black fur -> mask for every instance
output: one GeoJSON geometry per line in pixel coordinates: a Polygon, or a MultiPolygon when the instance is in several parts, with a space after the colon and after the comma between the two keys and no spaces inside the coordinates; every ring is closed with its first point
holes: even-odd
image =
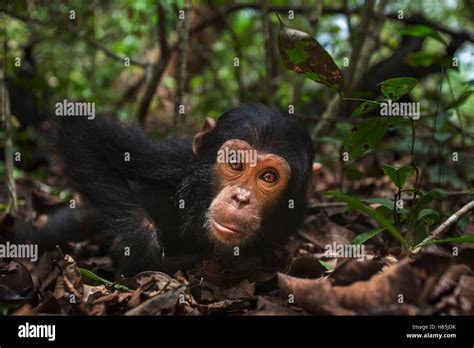
{"type": "Polygon", "coordinates": [[[130,247],[132,254],[119,260],[122,273],[133,273],[143,270],[163,268],[163,250],[166,257],[199,251],[204,253],[213,251],[205,229],[205,217],[213,197],[214,169],[218,150],[224,142],[230,139],[240,139],[247,142],[260,152],[274,153],[284,157],[290,165],[292,174],[286,190],[272,214],[265,219],[259,237],[254,244],[259,249],[266,249],[275,244],[282,245],[302,221],[306,208],[306,194],[314,155],[312,143],[306,131],[294,120],[260,104],[252,104],[225,112],[220,118],[215,128],[205,139],[197,155],[193,154],[190,140],[171,140],[157,141],[146,138],[138,128],[126,127],[106,118],[91,119],[68,117],[60,118],[57,141],[57,147],[64,163],[65,173],[71,184],[97,213],[100,229],[106,231],[116,240],[115,249],[118,255],[123,255],[124,246],[130,247]],[[288,209],[288,199],[294,199],[295,209],[288,209]],[[184,199],[185,209],[178,209],[180,201],[184,199]],[[130,162],[124,161],[127,151],[130,155],[130,162]]]}

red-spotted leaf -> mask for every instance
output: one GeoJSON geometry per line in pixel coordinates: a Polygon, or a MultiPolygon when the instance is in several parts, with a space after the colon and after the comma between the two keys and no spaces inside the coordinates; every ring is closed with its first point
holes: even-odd
{"type": "Polygon", "coordinates": [[[304,76],[318,83],[324,84],[342,94],[345,87],[344,77],[341,71],[337,66],[327,51],[310,35],[304,32],[290,28],[285,27],[280,20],[280,32],[278,38],[278,44],[281,57],[286,68],[304,76]]]}
{"type": "Polygon", "coordinates": [[[370,112],[380,106],[380,102],[370,101],[365,101],[359,105],[351,114],[351,117],[354,117],[362,115],[370,112]]]}
{"type": "Polygon", "coordinates": [[[341,147],[341,152],[347,152],[351,161],[357,159],[366,152],[370,150],[381,140],[388,129],[389,126],[393,124],[404,122],[403,117],[386,117],[378,119],[360,122],[352,128],[350,133],[346,137],[341,147]]]}

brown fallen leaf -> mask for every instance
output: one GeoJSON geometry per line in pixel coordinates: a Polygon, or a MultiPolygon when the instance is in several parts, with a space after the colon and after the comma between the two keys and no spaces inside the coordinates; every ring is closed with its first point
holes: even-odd
{"type": "Polygon", "coordinates": [[[303,226],[298,231],[299,234],[323,250],[325,250],[326,246],[335,242],[337,244],[349,244],[355,236],[353,232],[344,227],[333,222],[323,213],[318,213],[320,214],[313,215],[307,218],[303,226]]]}
{"type": "Polygon", "coordinates": [[[472,315],[474,314],[474,277],[470,276],[462,275],[459,280],[459,283],[457,287],[454,292],[454,295],[458,298],[458,302],[463,313],[463,314],[472,315]]]}
{"type": "Polygon", "coordinates": [[[106,309],[106,305],[102,303],[94,305],[88,312],[87,315],[94,316],[102,316],[107,314],[106,309]]]}
{"type": "Polygon", "coordinates": [[[250,303],[245,300],[232,300],[229,299],[221,301],[215,302],[205,305],[199,305],[199,309],[201,310],[203,314],[207,315],[223,313],[231,313],[240,312],[244,311],[250,307],[250,303]]]}
{"type": "Polygon", "coordinates": [[[48,276],[51,272],[53,268],[53,265],[50,257],[48,252],[45,252],[40,258],[39,260],[33,268],[30,273],[33,281],[36,287],[39,287],[44,281],[48,276]]]}
{"type": "Polygon", "coordinates": [[[39,306],[33,308],[28,304],[21,307],[12,314],[17,316],[27,315],[50,314],[57,315],[64,314],[64,313],[58,300],[54,297],[51,292],[43,301],[39,306]]]}
{"type": "Polygon", "coordinates": [[[339,263],[335,270],[328,276],[332,281],[333,285],[339,286],[343,286],[348,285],[356,281],[362,281],[370,279],[370,277],[380,271],[385,264],[385,262],[381,260],[368,260],[360,261],[356,259],[347,259],[340,263],[339,263]]]}
{"type": "Polygon", "coordinates": [[[321,264],[318,259],[312,256],[300,256],[302,257],[295,258],[292,262],[287,273],[288,275],[299,278],[309,278],[313,279],[321,277],[327,270],[321,264]]]}
{"type": "Polygon", "coordinates": [[[451,265],[442,275],[439,279],[436,285],[433,289],[430,295],[430,300],[433,300],[451,291],[455,288],[458,283],[460,278],[464,275],[472,275],[472,271],[468,266],[464,265],[451,265]]]}
{"type": "Polygon", "coordinates": [[[151,298],[145,301],[136,307],[130,310],[125,313],[126,316],[147,315],[156,315],[171,314],[175,314],[175,307],[177,306],[180,295],[184,294],[185,287],[183,286],[180,288],[169,291],[157,296],[151,298]]]}
{"type": "Polygon", "coordinates": [[[98,299],[102,297],[111,293],[112,292],[103,285],[96,286],[92,286],[85,284],[84,285],[83,302],[86,303],[92,303],[98,299]]]}
{"type": "Polygon", "coordinates": [[[339,302],[329,280],[325,278],[313,279],[307,279],[297,278],[278,273],[278,280],[281,297],[289,302],[289,304],[294,304],[312,314],[321,315],[348,315],[355,314],[351,311],[340,307],[339,302]]]}
{"type": "Polygon", "coordinates": [[[226,289],[222,291],[224,295],[225,296],[229,299],[253,299],[254,294],[255,290],[255,283],[251,283],[247,280],[245,279],[237,285],[233,287],[226,289]]]}
{"type": "Polygon", "coordinates": [[[8,294],[11,292],[19,295],[19,297],[31,297],[34,289],[34,285],[30,273],[26,268],[21,262],[13,261],[8,262],[10,263],[0,263],[0,285],[6,289],[1,292],[4,296],[0,296],[0,300],[4,302],[10,302],[8,294]],[[7,289],[11,291],[6,290],[7,289]]]}
{"type": "Polygon", "coordinates": [[[83,298],[83,294],[84,290],[82,280],[81,273],[74,259],[69,255],[65,255],[64,260],[64,268],[62,273],[62,277],[59,277],[54,292],[55,297],[58,299],[63,299],[70,303],[81,303],[83,298]]]}
{"type": "Polygon", "coordinates": [[[359,281],[347,286],[335,286],[334,291],[341,306],[358,311],[375,309],[379,307],[400,303],[409,303],[415,301],[420,293],[421,287],[416,271],[410,264],[410,259],[405,259],[397,264],[389,267],[383,272],[375,275],[366,281],[359,281]]]}

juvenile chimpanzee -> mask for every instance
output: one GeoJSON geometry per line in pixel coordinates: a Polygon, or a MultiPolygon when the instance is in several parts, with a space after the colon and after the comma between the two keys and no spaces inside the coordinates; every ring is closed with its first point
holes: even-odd
{"type": "Polygon", "coordinates": [[[248,253],[265,251],[276,245],[282,245],[301,223],[306,209],[308,191],[312,193],[313,179],[312,163],[314,155],[312,143],[308,134],[294,119],[259,104],[252,104],[225,112],[217,122],[208,118],[193,140],[174,139],[160,141],[148,139],[138,128],[126,127],[104,117],[92,120],[76,117],[60,118],[57,142],[57,146],[64,164],[66,177],[94,212],[100,230],[107,231],[114,239],[114,254],[120,256],[119,263],[122,273],[132,274],[142,270],[162,270],[168,257],[190,253],[209,253],[240,248],[248,253]]]}

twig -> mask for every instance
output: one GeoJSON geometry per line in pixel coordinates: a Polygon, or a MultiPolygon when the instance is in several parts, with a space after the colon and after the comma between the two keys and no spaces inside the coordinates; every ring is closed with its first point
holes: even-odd
{"type": "Polygon", "coordinates": [[[17,211],[18,203],[16,194],[15,183],[13,175],[13,167],[14,169],[13,157],[12,123],[9,119],[11,115],[7,83],[7,68],[8,62],[7,58],[8,46],[8,40],[6,26],[2,29],[3,35],[3,72],[0,80],[1,84],[0,86],[1,90],[1,114],[2,125],[5,129],[4,141],[5,169],[5,178],[8,201],[6,212],[15,215],[17,211]]]}
{"type": "MultiPolygon", "coordinates": [[[[456,99],[449,74],[449,70],[446,74],[447,79],[450,93],[454,104],[455,101],[456,103],[456,99]]],[[[455,109],[456,113],[461,130],[463,130],[463,126],[462,117],[458,106],[456,104],[455,109]]],[[[461,136],[462,146],[464,147],[466,146],[464,130],[460,132],[461,136]]]]}
{"type": "Polygon", "coordinates": [[[114,109],[116,110],[121,107],[130,99],[135,98],[136,94],[143,84],[145,80],[145,74],[142,74],[134,83],[127,87],[127,88],[123,93],[121,97],[119,98],[117,102],[115,102],[114,109]]]}
{"type": "MultiPolygon", "coordinates": [[[[465,205],[460,209],[452,215],[426,237],[420,244],[420,246],[434,240],[439,236],[449,227],[458,221],[463,215],[467,213],[474,208],[474,200],[465,205]]],[[[422,247],[418,247],[413,250],[412,253],[415,254],[420,251],[422,247]]]]}
{"type": "Polygon", "coordinates": [[[415,125],[415,121],[411,118],[410,117],[412,132],[412,140],[410,150],[411,154],[412,166],[414,167],[415,171],[415,182],[414,186],[415,188],[413,198],[415,201],[421,187],[420,176],[420,172],[419,168],[417,164],[415,153],[415,146],[416,136],[415,131],[416,129],[415,125]]]}
{"type": "Polygon", "coordinates": [[[268,2],[265,0],[261,0],[262,11],[261,12],[263,30],[264,44],[265,78],[264,99],[268,105],[273,105],[275,100],[274,93],[275,86],[274,85],[273,74],[274,70],[273,66],[273,57],[271,37],[271,25],[268,13],[268,2]]]}
{"type": "MultiPolygon", "coordinates": [[[[234,78],[237,82],[238,88],[239,103],[242,103],[245,99],[245,89],[243,80],[242,75],[242,67],[241,66],[237,67],[234,67],[234,78]]],[[[244,57],[243,52],[240,45],[240,41],[238,38],[238,36],[232,28],[225,19],[225,24],[231,36],[233,43],[234,50],[237,57],[241,59],[244,57]]]]}
{"type": "Polygon", "coordinates": [[[177,57],[177,61],[176,78],[177,86],[175,103],[174,108],[174,125],[173,130],[175,136],[176,134],[180,117],[179,110],[180,112],[180,106],[182,105],[185,86],[188,55],[189,39],[189,29],[190,1],[186,0],[184,6],[184,18],[181,24],[177,57]]]}
{"type": "Polygon", "coordinates": [[[174,51],[177,47],[177,43],[174,45],[172,50],[170,50],[166,40],[166,25],[162,24],[166,22],[166,14],[162,5],[159,1],[157,4],[158,17],[158,31],[160,50],[160,60],[152,65],[151,69],[147,69],[146,74],[146,85],[144,93],[138,105],[138,108],[136,114],[136,119],[142,127],[144,125],[148,109],[156,89],[167,66],[171,56],[171,51],[174,51]]]}

